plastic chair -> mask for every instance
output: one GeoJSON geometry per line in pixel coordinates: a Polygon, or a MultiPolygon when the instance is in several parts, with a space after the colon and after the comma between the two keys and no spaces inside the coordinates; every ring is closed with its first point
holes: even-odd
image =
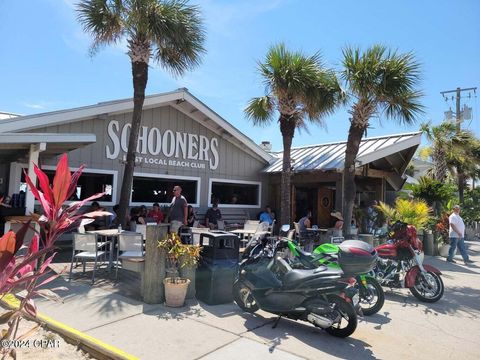
{"type": "Polygon", "coordinates": [[[105,258],[106,251],[99,251],[99,247],[100,248],[106,244],[101,242],[99,245],[98,239],[96,234],[88,233],[83,234],[79,233],[74,233],[72,257],[69,277],[69,281],[71,281],[73,268],[73,264],[74,260],[81,260],[83,264],[83,273],[85,273],[86,263],[88,261],[94,261],[94,265],[92,277],[92,284],[94,284],[95,278],[95,273],[97,266],[98,259],[102,257],[105,258]]]}
{"type": "Polygon", "coordinates": [[[116,272],[115,276],[118,277],[118,262],[123,259],[134,258],[143,258],[144,256],[143,236],[140,234],[122,234],[124,233],[118,235],[117,257],[116,272]]]}
{"type": "Polygon", "coordinates": [[[225,229],[225,221],[223,220],[217,220],[217,229],[220,230],[224,231],[225,229]]]}
{"type": "Polygon", "coordinates": [[[142,234],[144,240],[146,237],[146,225],[142,224],[137,224],[136,227],[135,232],[142,234]]]}

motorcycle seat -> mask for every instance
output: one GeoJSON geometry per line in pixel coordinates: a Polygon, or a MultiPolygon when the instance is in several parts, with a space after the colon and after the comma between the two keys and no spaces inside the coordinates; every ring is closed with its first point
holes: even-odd
{"type": "Polygon", "coordinates": [[[342,270],[338,269],[332,269],[325,266],[321,266],[317,268],[309,270],[299,269],[292,270],[285,274],[283,278],[283,285],[287,287],[317,278],[325,277],[326,278],[338,276],[339,277],[343,275],[342,270]]]}

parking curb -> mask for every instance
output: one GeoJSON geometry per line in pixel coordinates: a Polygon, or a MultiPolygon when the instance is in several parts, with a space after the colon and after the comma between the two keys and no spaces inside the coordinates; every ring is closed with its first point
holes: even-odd
{"type": "MultiPolygon", "coordinates": [[[[36,317],[27,316],[28,319],[35,321],[41,324],[45,324],[47,328],[61,335],[68,342],[87,352],[94,357],[98,359],[133,360],[138,360],[139,358],[115,347],[99,340],[78,330],[51,318],[39,312],[36,317]]],[[[18,310],[20,302],[13,294],[6,294],[0,301],[3,305],[12,310],[18,310]]]]}

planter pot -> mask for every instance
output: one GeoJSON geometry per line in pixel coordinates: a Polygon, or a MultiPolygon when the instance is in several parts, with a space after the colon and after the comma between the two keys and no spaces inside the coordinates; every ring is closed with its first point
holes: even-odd
{"type": "Polygon", "coordinates": [[[166,306],[173,307],[179,307],[183,306],[187,292],[188,287],[190,283],[190,279],[177,278],[174,283],[174,278],[165,278],[163,281],[165,289],[165,300],[166,306]]]}
{"type": "Polygon", "coordinates": [[[432,231],[428,230],[425,230],[424,233],[423,237],[423,241],[424,253],[427,255],[431,255],[429,256],[435,255],[434,244],[434,237],[432,231]]]}
{"type": "Polygon", "coordinates": [[[195,288],[196,266],[191,267],[189,266],[184,266],[180,268],[180,276],[183,278],[190,280],[190,282],[186,295],[186,299],[189,299],[194,298],[196,293],[195,288]]]}
{"type": "Polygon", "coordinates": [[[448,258],[448,254],[450,247],[450,245],[448,244],[439,244],[438,251],[439,251],[439,255],[446,258],[447,256],[448,258]]]}

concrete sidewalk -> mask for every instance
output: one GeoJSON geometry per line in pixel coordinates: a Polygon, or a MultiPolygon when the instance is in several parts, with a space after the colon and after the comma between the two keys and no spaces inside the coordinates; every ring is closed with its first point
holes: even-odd
{"type": "Polygon", "coordinates": [[[427,257],[426,262],[441,269],[446,287],[444,297],[435,304],[420,303],[408,290],[390,290],[386,288],[386,302],[379,314],[362,319],[355,333],[348,339],[337,339],[307,324],[282,319],[277,328],[271,329],[275,316],[261,311],[254,315],[242,313],[235,304],[211,306],[190,300],[185,307],[178,309],[169,308],[162,305],[149,305],[103,289],[74,281],[70,283],[61,277],[48,287],[66,286],[70,289],[63,294],[64,305],[40,299],[36,301],[40,311],[53,318],[142,359],[303,359],[328,359],[332,358],[357,359],[374,359],[378,358],[399,359],[411,358],[422,359],[445,359],[460,356],[464,359],[477,359],[479,354],[480,314],[480,243],[469,242],[471,258],[477,262],[472,266],[446,263],[444,259],[427,257]]]}

